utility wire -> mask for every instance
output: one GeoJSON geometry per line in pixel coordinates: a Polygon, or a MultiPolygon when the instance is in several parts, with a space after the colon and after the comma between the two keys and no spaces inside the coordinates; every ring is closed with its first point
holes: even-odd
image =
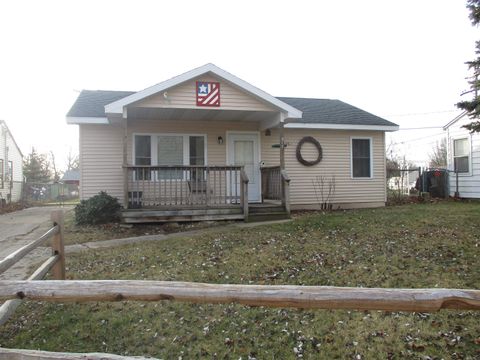
{"type": "Polygon", "coordinates": [[[441,133],[433,134],[426,136],[418,138],[412,139],[407,140],[394,143],[389,144],[391,145],[393,145],[404,144],[410,142],[412,142],[428,138],[436,136],[439,136],[444,134],[443,132],[441,133]]]}
{"type": "Polygon", "coordinates": [[[404,128],[399,128],[398,132],[399,131],[406,130],[411,130],[428,129],[439,129],[444,127],[442,126],[430,126],[426,127],[420,127],[404,128]]]}
{"type": "Polygon", "coordinates": [[[384,117],[400,117],[407,116],[422,115],[437,114],[442,113],[446,113],[459,112],[459,110],[440,110],[442,111],[437,111],[418,113],[414,113],[396,114],[387,115],[384,117]]]}

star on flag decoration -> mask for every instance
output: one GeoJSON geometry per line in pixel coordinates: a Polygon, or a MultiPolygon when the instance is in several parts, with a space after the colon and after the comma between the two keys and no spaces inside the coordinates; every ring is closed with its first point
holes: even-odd
{"type": "Polygon", "coordinates": [[[214,107],[220,107],[220,82],[210,82],[196,81],[196,102],[197,106],[214,107]]]}

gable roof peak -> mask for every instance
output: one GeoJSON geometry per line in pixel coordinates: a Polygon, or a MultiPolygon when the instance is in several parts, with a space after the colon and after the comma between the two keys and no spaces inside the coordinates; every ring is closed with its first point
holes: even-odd
{"type": "Polygon", "coordinates": [[[227,81],[255,97],[274,106],[286,114],[286,118],[301,118],[303,113],[299,110],[245,81],[222,69],[211,63],[208,63],[204,65],[167,80],[108,104],[105,107],[105,113],[119,114],[123,114],[123,108],[128,105],[158,93],[195,78],[209,72],[227,81]]]}

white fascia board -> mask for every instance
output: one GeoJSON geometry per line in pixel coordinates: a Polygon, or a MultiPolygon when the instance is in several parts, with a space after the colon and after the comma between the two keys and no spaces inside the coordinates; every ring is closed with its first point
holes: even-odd
{"type": "Polygon", "coordinates": [[[457,122],[467,114],[467,111],[465,111],[463,112],[457,116],[443,127],[443,130],[445,130],[449,128],[451,126],[457,122]]]}
{"type": "Polygon", "coordinates": [[[288,123],[283,127],[287,128],[298,129],[321,129],[344,130],[360,130],[383,131],[399,131],[399,125],[392,126],[382,125],[363,125],[333,124],[311,123],[288,123]]]}
{"type": "Polygon", "coordinates": [[[195,78],[209,72],[228,81],[261,99],[271,104],[287,113],[287,118],[297,119],[302,117],[302,112],[295,108],[278,99],[243,80],[210,63],[187,72],[138,92],[109,104],[105,106],[105,112],[110,113],[123,114],[123,107],[140,100],[195,78]]]}
{"type": "Polygon", "coordinates": [[[66,117],[66,120],[67,124],[109,124],[108,118],[104,117],[66,117]]]}

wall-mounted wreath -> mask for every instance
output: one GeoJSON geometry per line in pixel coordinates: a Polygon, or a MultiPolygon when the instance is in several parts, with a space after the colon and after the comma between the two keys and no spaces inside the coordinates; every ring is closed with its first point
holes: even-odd
{"type": "Polygon", "coordinates": [[[301,139],[297,145],[296,150],[296,156],[298,161],[302,164],[306,166],[313,166],[319,163],[322,159],[323,154],[322,152],[322,148],[319,142],[314,138],[310,136],[306,136],[301,139]],[[318,155],[316,159],[312,161],[305,160],[302,155],[301,152],[302,147],[304,143],[309,143],[313,144],[316,148],[318,152],[318,155]]]}

